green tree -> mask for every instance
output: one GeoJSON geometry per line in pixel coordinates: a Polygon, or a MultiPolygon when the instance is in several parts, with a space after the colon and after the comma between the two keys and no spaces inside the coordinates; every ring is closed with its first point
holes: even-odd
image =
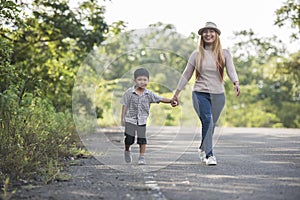
{"type": "Polygon", "coordinates": [[[291,38],[295,40],[299,39],[300,27],[300,4],[298,0],[287,0],[280,8],[275,11],[276,16],[275,25],[280,26],[278,27],[289,26],[293,29],[295,29],[295,32],[291,33],[291,38]]]}
{"type": "Polygon", "coordinates": [[[97,45],[104,41],[109,30],[117,34],[122,28],[122,22],[115,24],[111,27],[105,22],[103,16],[105,9],[94,0],[84,1],[76,8],[69,8],[68,1],[60,0],[36,0],[30,3],[17,3],[9,0],[0,2],[0,17],[2,25],[0,29],[0,43],[1,47],[0,68],[0,183],[7,175],[14,180],[20,178],[24,179],[38,175],[44,175],[46,182],[55,175],[59,168],[59,162],[60,158],[68,155],[79,141],[76,134],[71,112],[71,96],[77,70],[88,53],[97,45]],[[32,12],[29,13],[21,12],[25,10],[32,12]]]}
{"type": "Polygon", "coordinates": [[[104,21],[104,8],[100,6],[94,1],[87,1],[82,3],[79,7],[72,10],[66,2],[57,0],[53,1],[43,0],[35,0],[32,5],[27,5],[33,9],[32,16],[25,19],[25,24],[17,27],[17,36],[10,30],[4,30],[2,34],[9,38],[13,42],[14,46],[11,58],[11,62],[24,76],[20,77],[24,82],[24,91],[31,92],[38,96],[47,96],[53,103],[58,110],[71,109],[71,92],[73,85],[76,71],[87,54],[92,50],[94,46],[101,43],[105,38],[105,34],[108,30],[108,26],[104,21]]]}
{"type": "MultiPolygon", "coordinates": [[[[235,33],[238,41],[232,49],[234,54],[235,61],[239,74],[242,87],[242,96],[237,99],[232,98],[233,91],[230,89],[231,85],[226,85],[229,92],[227,104],[228,105],[227,120],[228,123],[235,126],[255,126],[278,127],[288,127],[295,128],[299,127],[299,89],[299,51],[289,55],[287,50],[279,38],[274,36],[270,38],[260,38],[256,36],[252,30],[248,31],[242,31],[235,33]]],[[[297,31],[290,34],[295,39],[299,38],[299,3],[293,0],[289,0],[280,8],[276,11],[277,18],[274,24],[280,27],[290,24],[292,28],[297,31]]]]}

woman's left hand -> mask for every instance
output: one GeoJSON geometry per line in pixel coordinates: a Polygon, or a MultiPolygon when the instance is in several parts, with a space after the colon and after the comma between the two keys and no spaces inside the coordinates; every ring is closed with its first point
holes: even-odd
{"type": "Polygon", "coordinates": [[[239,96],[240,94],[240,90],[239,83],[237,82],[234,83],[234,88],[236,92],[236,96],[239,96]]]}

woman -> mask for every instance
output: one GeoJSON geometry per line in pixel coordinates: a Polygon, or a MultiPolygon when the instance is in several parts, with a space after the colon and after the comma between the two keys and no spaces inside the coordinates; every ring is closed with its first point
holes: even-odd
{"type": "Polygon", "coordinates": [[[200,28],[198,32],[200,39],[197,50],[196,50],[191,54],[185,69],[178,83],[177,88],[173,97],[174,107],[178,101],[178,97],[181,91],[186,85],[195,71],[195,81],[192,93],[193,103],[194,108],[201,121],[202,127],[202,140],[199,149],[199,154],[201,162],[205,162],[208,165],[216,165],[217,163],[216,158],[213,153],[213,147],[212,142],[215,125],[225,104],[224,83],[223,78],[225,66],[226,70],[228,76],[233,83],[236,92],[236,96],[240,95],[239,81],[230,52],[222,48],[219,36],[220,36],[221,32],[213,22],[207,22],[204,27],[200,28]]]}

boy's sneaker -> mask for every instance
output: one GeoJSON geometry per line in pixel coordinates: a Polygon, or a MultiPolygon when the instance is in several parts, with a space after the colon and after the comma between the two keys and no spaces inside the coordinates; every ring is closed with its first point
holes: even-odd
{"type": "Polygon", "coordinates": [[[206,155],[205,151],[204,151],[200,149],[198,149],[199,157],[200,158],[200,162],[204,162],[205,163],[207,159],[206,160],[206,155]]]}
{"type": "Polygon", "coordinates": [[[216,157],[214,156],[209,156],[206,161],[206,165],[217,165],[216,157]]]}
{"type": "Polygon", "coordinates": [[[138,160],[138,165],[145,165],[146,164],[145,157],[144,156],[140,156],[138,160]]]}
{"type": "Polygon", "coordinates": [[[131,163],[132,162],[132,158],[131,153],[130,151],[125,151],[124,154],[125,162],[127,163],[131,163]]]}

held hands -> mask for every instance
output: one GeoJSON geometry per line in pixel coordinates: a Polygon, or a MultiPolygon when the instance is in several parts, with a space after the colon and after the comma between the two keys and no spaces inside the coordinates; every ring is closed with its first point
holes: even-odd
{"type": "Polygon", "coordinates": [[[178,97],[177,96],[173,96],[173,98],[171,100],[171,106],[174,107],[178,106],[179,105],[178,101],[178,97]]]}
{"type": "Polygon", "coordinates": [[[171,106],[174,107],[178,106],[178,102],[173,100],[171,102],[171,106]]]}

